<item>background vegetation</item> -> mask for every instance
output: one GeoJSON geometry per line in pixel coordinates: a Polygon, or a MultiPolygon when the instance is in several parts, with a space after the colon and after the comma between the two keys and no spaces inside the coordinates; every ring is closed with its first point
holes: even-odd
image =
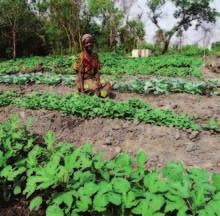
{"type": "Polygon", "coordinates": [[[161,28],[160,23],[160,19],[163,13],[163,6],[169,1],[161,0],[146,0],[146,8],[143,9],[143,13],[148,13],[150,19],[158,29],[155,38],[156,46],[152,47],[143,40],[146,34],[144,27],[145,20],[141,19],[143,14],[139,14],[135,17],[131,18],[130,11],[135,1],[127,0],[88,0],[84,1],[80,0],[0,0],[0,57],[9,58],[14,58],[24,56],[53,54],[66,54],[76,52],[81,48],[81,38],[84,33],[90,33],[95,36],[97,48],[103,50],[121,50],[126,52],[134,48],[140,47],[155,48],[164,53],[167,52],[171,38],[175,35],[181,37],[182,33],[195,23],[197,28],[204,23],[214,23],[218,14],[215,9],[209,6],[211,0],[188,1],[174,0],[170,1],[176,6],[173,16],[178,20],[171,30],[167,31],[161,28]]]}

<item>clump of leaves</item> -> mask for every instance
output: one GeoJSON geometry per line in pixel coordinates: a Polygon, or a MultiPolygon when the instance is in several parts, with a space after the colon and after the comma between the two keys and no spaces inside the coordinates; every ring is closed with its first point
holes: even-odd
{"type": "Polygon", "coordinates": [[[203,81],[198,82],[194,82],[186,80],[163,79],[156,79],[148,80],[138,79],[134,79],[127,82],[117,82],[119,81],[112,82],[112,88],[116,90],[118,90],[122,92],[134,92],[138,93],[147,94],[152,93],[157,95],[160,94],[167,94],[171,92],[180,93],[184,92],[185,93],[193,94],[208,95],[214,94],[217,89],[218,85],[218,81],[214,80],[211,80],[207,82],[201,82],[203,81]]]}
{"type": "MultiPolygon", "coordinates": [[[[102,69],[102,73],[107,74],[142,74],[151,75],[149,74],[164,76],[177,76],[184,77],[188,76],[201,77],[201,72],[200,68],[203,62],[201,58],[197,57],[188,56],[180,55],[169,55],[153,56],[146,58],[137,58],[135,59],[113,53],[100,53],[100,60],[103,66],[102,69]]],[[[42,57],[20,58],[15,61],[11,60],[2,62],[0,64],[0,74],[10,74],[17,73],[22,70],[35,68],[39,63],[43,63],[46,72],[54,73],[59,74],[72,74],[73,70],[72,65],[75,60],[75,57],[53,56],[46,57],[42,57]]]]}
{"type": "Polygon", "coordinates": [[[118,215],[122,216],[129,215],[150,215],[154,216],[171,215],[177,216],[182,215],[218,215],[220,211],[220,174],[211,174],[201,169],[195,168],[185,169],[181,163],[177,163],[171,162],[161,170],[149,171],[145,169],[148,158],[144,152],[139,152],[134,159],[128,153],[122,153],[110,161],[103,160],[103,155],[99,153],[94,154],[91,145],[85,145],[77,149],[73,145],[62,143],[56,143],[54,136],[50,131],[45,137],[44,143],[38,144],[34,143],[34,137],[28,132],[27,127],[19,127],[19,122],[17,117],[13,116],[10,120],[0,126],[0,198],[9,201],[15,197],[24,196],[30,201],[29,210],[36,211],[42,207],[46,207],[45,215],[50,216],[75,216],[87,214],[90,215],[118,215]]]}
{"type": "Polygon", "coordinates": [[[100,98],[96,97],[91,97],[86,95],[70,94],[63,96],[57,94],[49,93],[40,94],[38,93],[33,93],[32,95],[21,97],[11,101],[11,104],[22,107],[34,109],[40,109],[42,108],[50,110],[55,110],[63,112],[69,114],[76,115],[84,117],[93,117],[116,118],[121,118],[129,120],[138,120],[138,121],[157,125],[161,125],[172,126],[180,128],[190,128],[194,130],[201,130],[200,125],[196,124],[191,116],[187,115],[179,115],[171,111],[167,110],[162,110],[149,106],[146,102],[136,99],[131,99],[127,101],[121,102],[116,101],[109,99],[104,100],[100,98]]]}

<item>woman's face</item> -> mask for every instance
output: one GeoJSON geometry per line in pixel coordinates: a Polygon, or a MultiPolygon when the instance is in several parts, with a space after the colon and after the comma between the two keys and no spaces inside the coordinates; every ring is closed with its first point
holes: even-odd
{"type": "Polygon", "coordinates": [[[93,46],[93,39],[91,38],[86,38],[84,41],[84,47],[86,51],[91,52],[92,52],[93,46]]]}

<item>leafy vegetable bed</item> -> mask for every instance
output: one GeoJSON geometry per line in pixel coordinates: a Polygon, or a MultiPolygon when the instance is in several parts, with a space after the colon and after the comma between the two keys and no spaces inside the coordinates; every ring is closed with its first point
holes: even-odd
{"type": "MultiPolygon", "coordinates": [[[[218,95],[217,87],[219,86],[218,81],[210,81],[206,82],[200,81],[194,82],[186,80],[179,80],[157,79],[149,80],[137,79],[133,79],[129,81],[121,81],[115,80],[111,82],[112,89],[122,92],[131,92],[149,94],[149,93],[158,94],[166,94],[172,92],[182,92],[191,94],[210,95],[218,95]]],[[[8,75],[0,76],[0,83],[11,84],[17,84],[21,85],[31,83],[41,84],[54,85],[60,84],[73,86],[76,76],[71,75],[51,74],[46,75],[46,76],[42,73],[35,73],[33,74],[26,74],[8,75]]]]}
{"type": "Polygon", "coordinates": [[[45,76],[43,73],[39,72],[40,73],[23,74],[9,75],[0,76],[0,83],[11,84],[15,84],[22,85],[30,83],[42,84],[51,85],[55,85],[60,84],[73,86],[76,79],[76,76],[70,75],[66,75],[56,74],[52,73],[45,76]]]}
{"type": "Polygon", "coordinates": [[[0,63],[0,74],[8,74],[17,73],[22,70],[25,70],[34,68],[39,64],[43,63],[45,70],[49,72],[51,71],[59,73],[73,73],[72,66],[74,59],[74,57],[56,56],[48,56],[46,57],[39,57],[23,58],[12,60],[4,61],[0,63]]]}
{"type": "Polygon", "coordinates": [[[121,74],[125,73],[132,74],[158,75],[163,76],[177,76],[184,77],[188,76],[201,77],[201,70],[202,62],[201,58],[195,57],[191,57],[174,55],[170,55],[154,56],[146,58],[131,58],[114,55],[104,54],[101,59],[104,66],[101,73],[112,74],[121,74]]]}
{"type": "MultiPolygon", "coordinates": [[[[135,59],[111,53],[100,53],[100,60],[103,66],[102,73],[107,74],[144,74],[148,75],[151,74],[165,76],[179,76],[183,77],[188,76],[200,77],[201,73],[200,69],[202,64],[201,58],[197,57],[192,57],[172,55],[166,55],[154,57],[144,58],[139,58],[135,59]]],[[[0,65],[0,74],[9,73],[16,73],[22,70],[33,68],[38,64],[43,63],[46,71],[49,72],[66,74],[67,73],[73,73],[73,69],[72,66],[75,58],[60,56],[55,57],[38,57],[26,58],[1,62],[0,65]]]]}
{"type": "Polygon", "coordinates": [[[181,163],[170,163],[161,170],[157,171],[149,171],[145,169],[148,158],[144,152],[139,152],[135,158],[130,157],[126,152],[119,155],[114,159],[108,161],[102,160],[102,153],[94,154],[90,145],[85,145],[80,148],[75,148],[73,145],[62,143],[55,145],[55,136],[50,132],[44,137],[44,141],[40,143],[36,141],[36,137],[28,132],[28,123],[22,128],[19,127],[19,119],[14,115],[10,120],[0,126],[0,195],[1,205],[12,200],[17,197],[24,197],[30,201],[29,209],[36,212],[39,208],[46,208],[46,216],[75,216],[79,215],[116,216],[130,216],[134,215],[151,216],[187,216],[209,216],[220,215],[220,174],[213,174],[197,168],[185,169],[181,163]]]}
{"type": "Polygon", "coordinates": [[[123,92],[132,92],[148,94],[150,93],[157,94],[167,94],[171,92],[182,93],[196,94],[205,95],[220,95],[217,90],[219,85],[218,81],[198,82],[194,82],[186,80],[180,80],[157,79],[149,80],[135,79],[128,82],[113,82],[112,88],[118,91],[123,92]]]}
{"type": "Polygon", "coordinates": [[[27,96],[19,95],[13,92],[2,92],[0,95],[0,106],[5,106],[11,104],[22,107],[33,109],[40,109],[42,108],[50,110],[55,110],[63,112],[68,114],[81,116],[84,117],[93,117],[116,118],[121,118],[129,120],[136,120],[142,122],[158,125],[174,126],[180,128],[189,128],[193,130],[198,130],[207,129],[218,130],[218,124],[213,120],[210,121],[210,125],[205,125],[201,126],[194,122],[191,116],[185,115],[179,115],[173,112],[166,110],[162,110],[155,108],[150,107],[148,104],[143,101],[135,99],[132,99],[125,102],[120,102],[109,99],[101,99],[97,97],[91,97],[86,95],[72,94],[68,94],[64,96],[59,95],[50,93],[46,93],[42,94],[37,93],[27,96]]]}

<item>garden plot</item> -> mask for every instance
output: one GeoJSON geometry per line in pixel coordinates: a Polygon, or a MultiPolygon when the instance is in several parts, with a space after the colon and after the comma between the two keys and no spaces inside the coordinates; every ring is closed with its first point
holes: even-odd
{"type": "Polygon", "coordinates": [[[179,161],[183,161],[187,167],[196,166],[209,170],[220,171],[220,138],[219,134],[212,133],[211,131],[195,132],[188,130],[183,131],[172,127],[158,126],[136,122],[128,121],[121,119],[89,118],[87,119],[80,117],[72,116],[53,111],[41,110],[34,110],[10,107],[0,108],[0,123],[1,123],[8,119],[13,113],[17,113],[22,121],[23,123],[30,116],[33,118],[31,130],[37,134],[44,135],[48,131],[54,131],[59,142],[60,141],[65,141],[80,146],[86,143],[92,143],[96,151],[100,150],[105,152],[106,159],[112,158],[121,152],[126,151],[133,155],[135,155],[138,151],[143,150],[148,153],[150,160],[148,164],[149,168],[161,167],[171,160],[179,161]]]}
{"type": "MultiPolygon", "coordinates": [[[[183,178],[167,188],[168,192],[164,191],[151,195],[157,203],[157,208],[153,210],[155,214],[159,211],[167,215],[172,215],[169,205],[173,204],[167,197],[167,193],[173,193],[173,189],[177,190],[177,194],[184,194],[183,198],[178,198],[181,202],[181,206],[172,208],[179,210],[185,208],[189,213],[197,211],[207,211],[212,212],[217,211],[219,204],[217,198],[219,187],[218,181],[219,175],[208,178],[209,174],[199,169],[190,169],[195,166],[210,172],[220,172],[220,136],[218,123],[220,119],[220,97],[211,93],[209,88],[216,89],[215,83],[211,87],[207,80],[199,80],[189,77],[185,88],[180,81],[182,91],[172,91],[173,82],[169,78],[164,81],[160,81],[160,87],[156,84],[150,92],[143,94],[141,85],[142,81],[150,78],[142,75],[139,76],[138,85],[134,84],[132,89],[125,89],[115,88],[116,96],[114,100],[105,99],[105,100],[73,94],[76,90],[72,84],[74,80],[71,75],[65,76],[65,83],[63,83],[63,75],[58,74],[52,78],[50,73],[44,73],[43,76],[37,77],[38,75],[23,77],[19,75],[19,80],[9,77],[0,86],[0,124],[9,119],[11,115],[16,113],[20,119],[22,126],[30,116],[33,122],[28,130],[37,137],[34,144],[41,146],[46,154],[41,156],[45,162],[36,172],[29,175],[27,182],[35,178],[43,182],[44,177],[38,178],[43,173],[50,173],[50,180],[55,181],[51,187],[42,182],[35,190],[35,193],[25,199],[14,199],[10,206],[1,206],[0,214],[10,216],[14,214],[25,216],[31,215],[28,209],[29,201],[36,197],[31,206],[36,208],[37,204],[42,204],[37,213],[33,212],[33,216],[45,216],[45,208],[53,216],[53,211],[61,212],[54,200],[56,196],[60,197],[63,190],[68,191],[68,185],[77,172],[69,169],[68,178],[59,180],[59,170],[63,165],[64,158],[60,159],[59,167],[54,173],[57,179],[53,177],[51,168],[45,172],[47,164],[59,162],[51,149],[58,145],[59,141],[63,142],[60,149],[62,157],[71,153],[73,145],[79,148],[90,142],[94,148],[95,152],[104,151],[106,163],[112,164],[111,159],[116,160],[118,155],[127,152],[135,158],[138,152],[142,151],[146,152],[149,158],[144,167],[145,156],[141,154],[139,160],[139,164],[148,170],[163,169],[161,173],[147,171],[143,174],[151,177],[144,177],[133,176],[134,171],[123,174],[119,171],[117,178],[121,188],[122,183],[131,185],[131,191],[138,185],[142,187],[148,187],[147,181],[154,181],[150,187],[155,184],[156,176],[181,176],[180,172],[184,173],[183,178]],[[202,194],[209,194],[209,199],[203,199],[199,204],[197,194],[201,194],[201,184],[203,189],[202,194]],[[178,164],[165,165],[170,161],[181,161],[189,170],[185,170],[178,164]],[[53,136],[46,136],[48,131],[53,131],[57,140],[52,144],[53,136]],[[48,190],[57,195],[51,198],[47,196],[48,190]],[[65,143],[71,143],[71,150],[66,151],[68,147],[65,143]],[[44,142],[49,143],[46,149],[44,142]],[[40,188],[43,184],[46,189],[40,188]],[[192,85],[192,80],[197,83],[192,85]],[[50,158],[45,157],[49,153],[50,158]],[[177,184],[181,186],[176,189],[177,184]],[[198,188],[193,186],[198,184],[198,188]],[[218,206],[213,209],[213,205],[218,206]],[[15,92],[6,92],[10,90],[15,92]]],[[[122,208],[117,206],[124,205],[121,197],[117,194],[117,200],[110,199],[110,195],[115,195],[114,191],[108,194],[111,204],[94,201],[98,198],[105,201],[105,196],[96,198],[96,195],[92,195],[93,205],[87,200],[92,213],[95,210],[102,211],[109,209],[117,215],[121,215],[121,211],[132,212],[139,212],[134,203],[122,208]]],[[[16,187],[12,193],[18,193],[20,190],[31,195],[32,189],[26,183],[26,174],[22,173],[23,178],[18,175],[13,178],[23,179],[20,187],[16,187]]],[[[113,181],[97,170],[96,166],[90,169],[95,172],[95,179],[88,181],[96,188],[95,184],[99,184],[104,175],[104,181],[113,181]]],[[[83,212],[87,211],[82,205],[78,190],[74,198],[78,202],[73,202],[75,210],[79,211],[81,216],[87,216],[83,212]]],[[[83,156],[79,156],[85,161],[80,162],[86,169],[82,168],[79,172],[88,172],[90,162],[83,156]]],[[[135,75],[125,75],[126,79],[135,78],[135,75]]],[[[8,127],[15,128],[15,123],[8,127]]],[[[132,169],[138,168],[136,163],[132,169]]],[[[8,135],[13,136],[9,129],[8,135]]],[[[126,155],[122,162],[128,159],[126,155]]],[[[127,166],[123,165],[127,172],[127,166]]],[[[26,138],[22,142],[27,142],[26,138]]],[[[27,148],[32,147],[27,144],[27,148]]],[[[64,211],[69,211],[66,207],[64,211]]],[[[176,210],[172,213],[176,215],[176,210]]],[[[21,159],[20,164],[24,163],[21,159]]],[[[31,173],[30,169],[27,174],[31,173]]]]}
{"type": "MultiPolygon", "coordinates": [[[[175,93],[164,95],[153,95],[151,94],[145,95],[134,93],[122,93],[115,91],[116,97],[114,100],[122,101],[126,101],[130,98],[137,98],[142,100],[150,104],[154,107],[158,107],[158,108],[171,110],[179,114],[186,114],[190,115],[195,116],[195,119],[199,122],[205,122],[210,119],[215,119],[220,121],[220,96],[206,96],[194,95],[183,93],[179,93],[173,94],[175,93]]],[[[10,85],[0,84],[0,91],[9,90],[13,90],[25,94],[30,94],[33,92],[38,92],[42,93],[47,92],[55,93],[63,95],[70,93],[76,92],[75,88],[68,86],[61,86],[63,85],[54,86],[34,84],[28,85],[10,85]]]]}
{"type": "MultiPolygon", "coordinates": [[[[95,215],[99,216],[108,214],[119,215],[175,215],[186,212],[193,215],[193,212],[209,215],[216,215],[219,211],[219,193],[220,187],[219,183],[220,175],[216,173],[208,172],[200,168],[190,168],[186,168],[180,163],[174,162],[170,162],[162,168],[158,170],[150,170],[155,162],[160,160],[158,154],[150,160],[144,151],[139,151],[136,155],[132,156],[125,152],[120,154],[117,150],[117,156],[108,160],[103,160],[103,154],[93,152],[92,145],[86,144],[79,147],[74,146],[65,142],[57,142],[54,134],[50,132],[43,136],[30,132],[30,121],[20,122],[19,117],[14,115],[4,123],[0,123],[1,139],[1,178],[4,185],[0,185],[0,190],[4,192],[2,195],[4,201],[1,205],[0,210],[1,215],[20,215],[25,216],[32,215],[42,216],[46,214],[50,216],[58,215],[62,216],[71,214],[84,216],[89,215],[95,215]],[[8,203],[5,201],[12,196],[13,202],[8,203]]],[[[90,129],[97,125],[99,130],[101,125],[111,125],[111,121],[102,123],[102,119],[96,119],[97,123],[92,122],[86,126],[89,133],[97,133],[101,132],[90,129]]],[[[60,119],[66,130],[69,123],[64,120],[78,121],[74,126],[76,127],[81,125],[85,119],[70,118],[67,116],[62,115],[60,119]]],[[[50,117],[54,118],[53,124],[58,117],[56,113],[46,111],[43,119],[50,117]]],[[[11,110],[20,113],[20,118],[25,119],[25,113],[30,111],[26,109],[24,110],[11,110]]],[[[123,120],[123,122],[117,122],[120,129],[125,128],[129,125],[123,120]]],[[[187,149],[188,152],[194,151],[199,148],[187,149]]],[[[163,151],[164,155],[169,153],[163,151]]],[[[41,118],[41,115],[35,117],[41,118]]],[[[166,145],[163,139],[163,145],[166,145]]],[[[207,151],[204,147],[203,151],[207,151]]]]}

